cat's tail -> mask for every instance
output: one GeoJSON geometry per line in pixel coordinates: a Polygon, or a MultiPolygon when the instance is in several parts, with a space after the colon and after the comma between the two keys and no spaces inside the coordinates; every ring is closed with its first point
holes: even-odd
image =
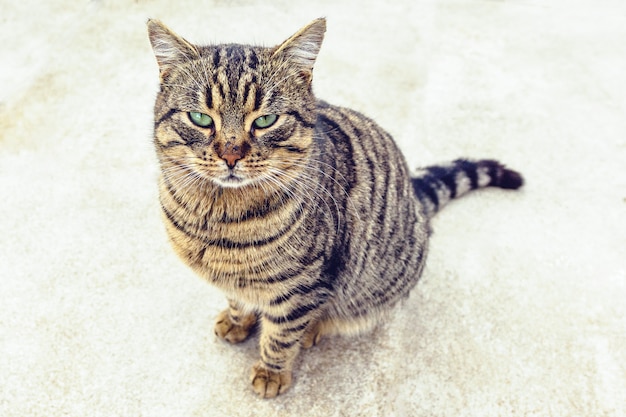
{"type": "Polygon", "coordinates": [[[426,167],[419,170],[411,180],[415,193],[425,208],[427,214],[431,217],[450,201],[463,195],[472,190],[491,186],[506,189],[519,189],[523,184],[523,178],[520,173],[507,168],[496,160],[478,160],[458,159],[450,163],[426,167]]]}

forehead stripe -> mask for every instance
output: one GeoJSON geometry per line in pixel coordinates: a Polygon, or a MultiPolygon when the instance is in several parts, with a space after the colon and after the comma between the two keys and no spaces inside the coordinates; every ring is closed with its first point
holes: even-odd
{"type": "MultiPolygon", "coordinates": [[[[258,89],[258,88],[256,75],[253,74],[250,80],[246,81],[243,90],[242,98],[242,102],[247,105],[250,103],[251,97],[251,90],[254,85],[254,90],[255,96],[258,89]]],[[[259,109],[255,105],[254,109],[255,111],[259,109]]]]}
{"type": "Polygon", "coordinates": [[[215,67],[219,66],[221,57],[220,56],[220,48],[215,48],[213,52],[212,59],[212,65],[215,67]]]}
{"type": "Polygon", "coordinates": [[[206,104],[209,109],[213,109],[213,104],[212,89],[207,87],[205,95],[206,97],[206,104]]]}
{"type": "Polygon", "coordinates": [[[254,109],[255,111],[260,109],[263,99],[263,94],[260,88],[257,87],[255,90],[254,105],[254,109]]]}

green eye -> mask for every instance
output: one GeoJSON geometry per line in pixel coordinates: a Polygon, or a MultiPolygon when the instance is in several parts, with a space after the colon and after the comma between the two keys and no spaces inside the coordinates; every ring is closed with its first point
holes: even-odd
{"type": "Polygon", "coordinates": [[[189,112],[188,114],[191,121],[196,125],[202,127],[209,127],[213,125],[213,119],[208,115],[203,113],[197,112],[189,112]]]}
{"type": "Polygon", "coordinates": [[[267,128],[271,126],[277,121],[278,117],[278,116],[274,114],[272,114],[268,115],[262,116],[254,120],[253,124],[255,128],[262,129],[267,128]]]}

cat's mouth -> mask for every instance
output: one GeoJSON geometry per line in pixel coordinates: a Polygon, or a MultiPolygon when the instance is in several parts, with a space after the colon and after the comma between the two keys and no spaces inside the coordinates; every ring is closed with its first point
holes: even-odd
{"type": "Polygon", "coordinates": [[[240,169],[224,169],[217,172],[209,170],[201,169],[204,167],[199,167],[201,168],[194,171],[205,180],[207,180],[221,187],[236,188],[245,186],[253,182],[253,178],[251,178],[244,172],[240,169]]]}
{"type": "Polygon", "coordinates": [[[250,180],[246,178],[236,174],[232,171],[227,174],[217,179],[218,184],[225,187],[230,187],[232,188],[244,186],[250,182],[250,180]]]}

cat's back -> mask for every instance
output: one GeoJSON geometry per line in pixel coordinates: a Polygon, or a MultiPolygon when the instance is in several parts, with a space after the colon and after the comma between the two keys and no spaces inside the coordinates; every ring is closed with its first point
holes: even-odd
{"type": "Polygon", "coordinates": [[[371,203],[369,209],[360,204],[364,214],[375,212],[382,215],[385,208],[392,210],[403,203],[415,203],[416,199],[411,187],[410,175],[406,160],[390,134],[370,118],[352,109],[333,105],[321,100],[317,104],[317,117],[315,137],[319,151],[319,159],[332,165],[340,174],[339,182],[350,190],[352,199],[367,201],[371,203]]]}
{"type": "Polygon", "coordinates": [[[344,228],[340,241],[341,266],[337,272],[338,293],[350,295],[341,309],[348,309],[351,315],[362,314],[358,309],[371,305],[371,301],[363,298],[377,293],[376,303],[385,304],[403,293],[410,281],[418,278],[426,248],[429,225],[412,190],[409,171],[404,157],[391,136],[371,119],[356,111],[319,101],[316,128],[316,138],[319,151],[320,168],[327,172],[319,179],[332,191],[334,199],[345,207],[344,228]]]}

